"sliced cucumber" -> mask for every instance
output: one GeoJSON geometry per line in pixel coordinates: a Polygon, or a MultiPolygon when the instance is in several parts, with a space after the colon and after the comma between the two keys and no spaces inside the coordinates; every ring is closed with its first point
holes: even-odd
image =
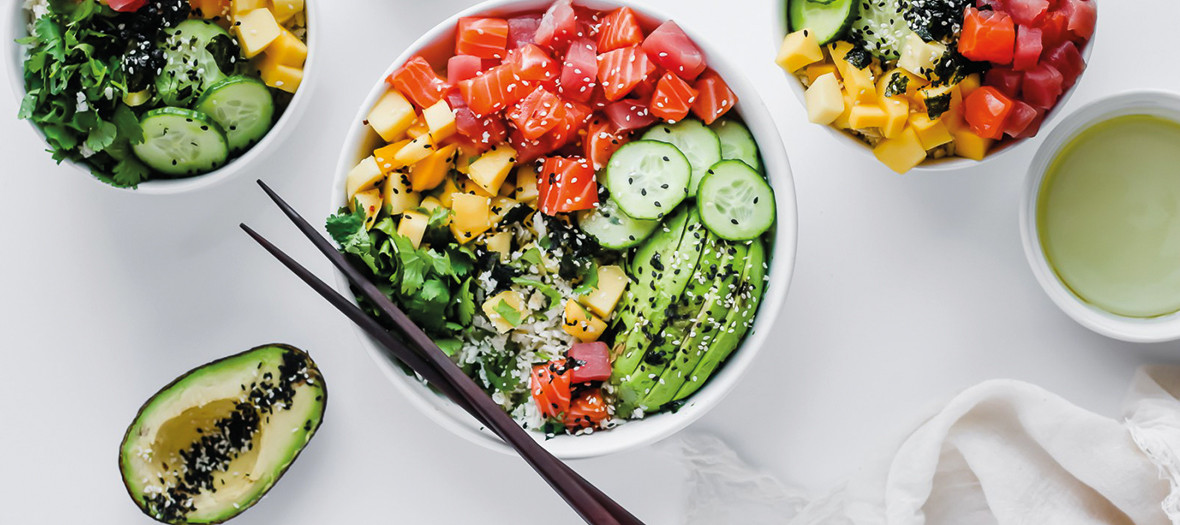
{"type": "Polygon", "coordinates": [[[750,131],[739,121],[728,119],[721,119],[713,123],[710,127],[718,136],[720,143],[722,160],[740,160],[756,170],[761,170],[761,162],[758,147],[750,131]]]}
{"type": "Polygon", "coordinates": [[[231,152],[239,152],[246,149],[264,136],[270,130],[275,110],[274,102],[269,88],[259,80],[241,75],[227,78],[213,85],[204,92],[195,105],[195,109],[213,118],[226,133],[231,152]]]}
{"type": "Polygon", "coordinates": [[[612,155],[606,169],[605,183],[613,199],[626,214],[636,219],[657,220],[672,212],[687,196],[692,173],[692,166],[681,150],[668,143],[649,140],[639,140],[625,145],[612,155]]]}
{"type": "Polygon", "coordinates": [[[776,213],[773,191],[762,175],[741,161],[725,160],[711,167],[702,183],[697,201],[703,223],[712,232],[725,240],[742,241],[758,238],[773,225],[776,213]]]}
{"type": "Polygon", "coordinates": [[[205,20],[189,19],[166,31],[167,38],[159,44],[167,60],[156,80],[155,87],[160,98],[165,104],[175,106],[188,106],[207,89],[233,72],[232,64],[236,59],[237,48],[236,41],[219,25],[205,20]]]}
{"type": "Polygon", "coordinates": [[[863,42],[866,50],[884,60],[895,60],[899,58],[902,45],[907,35],[912,32],[905,18],[905,2],[898,0],[865,0],[849,31],[854,41],[863,42]]]}
{"type": "Polygon", "coordinates": [[[144,139],[142,143],[132,146],[137,157],[149,167],[160,173],[173,176],[185,176],[201,174],[221,167],[228,160],[229,150],[227,138],[218,124],[205,114],[196,111],[180,108],[166,107],[147,112],[141,120],[144,139]]]}
{"type": "Polygon", "coordinates": [[[791,32],[806,29],[814,33],[820,46],[836,40],[845,34],[857,16],[859,0],[788,0],[788,21],[791,32]]]}
{"type": "Polygon", "coordinates": [[[616,250],[623,250],[638,245],[648,238],[661,222],[657,220],[648,220],[634,219],[621,210],[613,199],[609,198],[594,209],[582,212],[578,216],[578,224],[583,231],[592,237],[603,247],[616,250]]]}
{"type": "Polygon", "coordinates": [[[701,180],[710,166],[721,160],[721,151],[720,142],[717,135],[700,121],[695,119],[687,119],[675,124],[661,124],[653,127],[642,136],[643,140],[653,140],[672,144],[681,151],[691,164],[692,173],[688,196],[695,197],[701,180]]]}

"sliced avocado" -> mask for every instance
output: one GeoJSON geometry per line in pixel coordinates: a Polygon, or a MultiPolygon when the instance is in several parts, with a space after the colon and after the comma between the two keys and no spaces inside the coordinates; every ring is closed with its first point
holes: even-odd
{"type": "Polygon", "coordinates": [[[742,284],[750,272],[751,260],[748,256],[748,248],[746,243],[719,241],[719,249],[726,252],[727,258],[714,277],[714,285],[709,291],[690,328],[678,339],[681,343],[666,368],[641,403],[646,411],[655,411],[671,401],[704,356],[721,336],[729,314],[742,303],[737,293],[743,289],[742,284]]]}
{"type": "Polygon", "coordinates": [[[660,278],[670,279],[676,274],[660,272],[663,268],[663,254],[676,252],[684,236],[689,216],[685,207],[677,211],[663,224],[657,227],[654,234],[641,245],[630,259],[626,272],[637,285],[628,287],[621,301],[619,312],[612,323],[617,326],[621,325],[627,327],[633,326],[656,291],[657,271],[660,278]]]}
{"type": "Polygon", "coordinates": [[[649,346],[666,324],[672,306],[682,295],[696,269],[704,244],[705,231],[696,208],[688,208],[677,213],[669,222],[672,237],[678,231],[682,232],[680,240],[674,242],[663,239],[664,235],[660,232],[639,249],[632,260],[633,266],[631,276],[637,284],[628,287],[636,292],[625,313],[631,320],[625,324],[627,336],[613,363],[612,383],[616,385],[623,383],[637,368],[644,357],[649,346]]]}
{"type": "Polygon", "coordinates": [[[766,264],[766,255],[764,246],[760,238],[749,242],[746,269],[746,276],[736,292],[739,299],[738,306],[732,309],[727,317],[719,337],[714,341],[691,373],[686,374],[687,379],[674,397],[673,401],[687,398],[697,391],[738,346],[752,325],[765,288],[766,264]]]}
{"type": "Polygon", "coordinates": [[[287,470],[316,432],[322,420],[327,397],[324,379],[308,354],[293,347],[275,344],[260,347],[195,368],[166,386],[145,403],[126,432],[120,448],[120,468],[127,491],[145,514],[159,522],[177,524],[216,524],[233,518],[259,501],[287,470]]]}
{"type": "Polygon", "coordinates": [[[653,334],[650,343],[636,369],[621,381],[616,388],[618,403],[617,413],[630,414],[637,408],[647,409],[650,405],[641,404],[642,399],[651,392],[676,356],[676,352],[692,331],[698,316],[719,282],[717,278],[721,274],[730,257],[728,250],[720,249],[720,239],[706,231],[706,237],[699,261],[683,293],[664,309],[664,325],[653,334]]]}

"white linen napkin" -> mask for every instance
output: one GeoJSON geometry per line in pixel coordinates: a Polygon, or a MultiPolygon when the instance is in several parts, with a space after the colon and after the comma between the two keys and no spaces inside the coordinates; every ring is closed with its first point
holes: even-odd
{"type": "Polygon", "coordinates": [[[957,525],[1034,524],[1040,525],[1155,524],[1180,523],[1180,366],[1152,366],[1138,370],[1126,401],[1122,421],[1090,413],[1039,387],[1012,380],[989,381],[965,390],[906,437],[892,456],[823,497],[810,498],[742,462],[721,440],[708,435],[688,434],[668,445],[685,463],[689,474],[685,521],[687,525],[760,524],[815,525],[957,525]]]}

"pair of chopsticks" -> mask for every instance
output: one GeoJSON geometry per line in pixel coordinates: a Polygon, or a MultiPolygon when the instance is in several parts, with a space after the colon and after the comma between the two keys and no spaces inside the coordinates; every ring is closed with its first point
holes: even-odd
{"type": "Polygon", "coordinates": [[[239,226],[272,255],[379,343],[386,357],[403,363],[482,423],[513,448],[588,524],[638,524],[642,522],[542,447],[523,429],[468,376],[397,306],[290,206],[260,179],[257,183],[321,252],[397,327],[400,334],[396,335],[270,242],[245,224],[239,226]]]}

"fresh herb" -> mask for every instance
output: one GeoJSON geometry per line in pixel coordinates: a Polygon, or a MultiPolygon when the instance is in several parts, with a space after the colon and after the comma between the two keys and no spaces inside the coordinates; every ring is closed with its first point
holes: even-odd
{"type": "Polygon", "coordinates": [[[550,307],[561,303],[564,298],[558,291],[551,286],[536,280],[523,278],[515,278],[511,281],[515,284],[523,286],[529,286],[535,288],[548,298],[550,307]]]}
{"type": "Polygon", "coordinates": [[[906,75],[899,72],[894,72],[889,81],[884,92],[884,97],[891,97],[903,94],[907,92],[909,81],[909,77],[906,75]]]}
{"type": "Polygon", "coordinates": [[[582,274],[582,280],[579,286],[572,291],[575,296],[583,296],[592,292],[598,286],[598,264],[591,258],[589,266],[582,274]]]}
{"type": "Polygon", "coordinates": [[[493,308],[494,312],[500,316],[503,320],[513,327],[519,326],[522,320],[521,313],[511,306],[502,298],[493,308]]]}
{"type": "Polygon", "coordinates": [[[484,354],[481,364],[484,374],[490,387],[497,391],[507,394],[513,392],[520,385],[520,380],[512,373],[516,365],[516,354],[509,352],[496,352],[484,354]]]}

